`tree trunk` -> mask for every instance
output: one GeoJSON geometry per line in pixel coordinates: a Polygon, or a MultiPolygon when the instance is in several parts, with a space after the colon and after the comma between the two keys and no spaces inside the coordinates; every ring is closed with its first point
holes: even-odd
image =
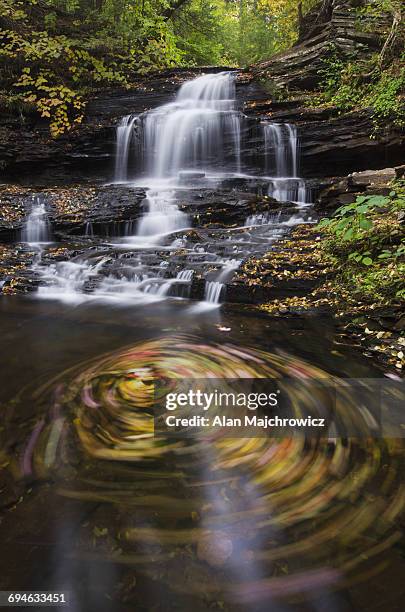
{"type": "Polygon", "coordinates": [[[384,44],[379,57],[379,64],[380,68],[384,68],[387,62],[388,56],[389,51],[392,46],[394,42],[402,19],[401,10],[399,7],[393,7],[393,20],[390,32],[384,44]]]}

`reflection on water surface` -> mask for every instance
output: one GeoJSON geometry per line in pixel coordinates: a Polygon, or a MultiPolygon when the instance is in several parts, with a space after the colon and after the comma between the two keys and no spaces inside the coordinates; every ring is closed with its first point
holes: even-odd
{"type": "MultiPolygon", "coordinates": [[[[307,439],[298,435],[290,439],[198,437],[176,440],[148,436],[149,384],[151,380],[211,377],[361,377],[381,375],[340,339],[329,321],[306,318],[273,320],[248,309],[228,308],[190,316],[187,303],[159,303],[146,310],[86,305],[73,309],[54,303],[5,298],[1,304],[0,333],[6,362],[2,369],[1,488],[2,494],[0,531],[3,547],[0,577],[1,589],[48,589],[72,591],[72,610],[281,610],[396,610],[403,599],[403,508],[405,501],[403,478],[403,444],[402,440],[352,439],[307,439]]],[[[348,398],[347,413],[353,416],[357,408],[348,398]]]]}

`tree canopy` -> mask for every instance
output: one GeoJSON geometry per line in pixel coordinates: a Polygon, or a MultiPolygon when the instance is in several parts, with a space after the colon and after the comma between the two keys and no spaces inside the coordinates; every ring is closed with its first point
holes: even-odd
{"type": "MultiPolygon", "coordinates": [[[[299,29],[299,17],[315,5],[323,6],[318,0],[186,0],[0,0],[0,71],[0,108],[15,107],[24,112],[32,108],[49,120],[52,136],[58,136],[82,120],[85,101],[89,94],[99,88],[112,85],[128,86],[137,76],[175,66],[198,66],[211,65],[244,66],[266,59],[288,47],[296,40],[299,29]]],[[[367,0],[372,10],[379,10],[386,5],[397,7],[397,0],[367,0]]]]}

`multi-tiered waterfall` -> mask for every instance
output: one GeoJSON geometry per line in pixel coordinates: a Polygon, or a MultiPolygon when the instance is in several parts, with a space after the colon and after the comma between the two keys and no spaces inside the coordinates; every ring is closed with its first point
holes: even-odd
{"type": "MultiPolygon", "coordinates": [[[[297,129],[289,124],[260,123],[264,162],[263,166],[256,175],[248,174],[244,152],[251,136],[249,121],[237,106],[234,73],[225,72],[201,76],[182,85],[174,101],[142,114],[125,116],[117,127],[115,181],[147,188],[142,214],[137,223],[135,233],[107,246],[102,254],[90,252],[68,262],[56,263],[43,270],[38,266],[47,283],[40,288],[40,295],[77,301],[94,297],[118,300],[154,301],[168,297],[188,297],[193,279],[205,278],[205,287],[201,294],[204,303],[217,304],[225,296],[226,284],[245,257],[267,251],[270,244],[284,233],[289,225],[303,221],[302,216],[264,213],[250,216],[242,227],[229,229],[198,229],[199,242],[190,237],[191,222],[187,212],[187,193],[197,190],[216,190],[227,180],[229,194],[235,178],[250,185],[267,180],[269,194],[280,201],[288,200],[303,204],[307,198],[305,182],[298,177],[299,153],[297,129]]],[[[89,227],[86,236],[94,240],[89,227]]]]}
{"type": "MultiPolygon", "coordinates": [[[[175,101],[138,116],[132,115],[124,116],[117,128],[115,182],[125,182],[129,174],[135,174],[129,167],[131,159],[139,172],[154,180],[171,180],[171,184],[177,184],[185,179],[217,178],[226,173],[243,174],[247,165],[243,158],[242,139],[249,139],[248,119],[238,108],[235,89],[235,79],[232,73],[208,74],[185,83],[180,88],[175,101]]],[[[310,193],[304,180],[299,177],[299,140],[296,127],[287,123],[262,122],[261,134],[264,157],[262,172],[269,180],[269,195],[280,201],[308,202],[310,193]]]]}
{"type": "Polygon", "coordinates": [[[161,106],[138,117],[132,116],[124,117],[117,129],[116,169],[115,176],[116,181],[126,180],[130,151],[132,145],[140,169],[154,179],[181,178],[189,170],[202,172],[223,170],[239,172],[241,168],[241,134],[244,115],[237,108],[234,77],[232,73],[222,73],[204,75],[181,86],[174,102],[161,106]]]}

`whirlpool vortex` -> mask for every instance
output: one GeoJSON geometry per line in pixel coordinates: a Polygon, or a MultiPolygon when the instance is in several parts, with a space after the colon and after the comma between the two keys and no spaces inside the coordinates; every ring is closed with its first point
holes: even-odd
{"type": "MultiPolygon", "coordinates": [[[[80,533],[74,554],[96,556],[113,562],[140,567],[144,573],[164,583],[171,591],[234,601],[244,606],[281,598],[310,598],[319,588],[334,592],[377,574],[389,564],[389,551],[403,545],[404,482],[404,452],[402,440],[370,438],[311,438],[303,434],[279,439],[268,437],[230,438],[217,435],[211,439],[154,437],[151,422],[154,401],[162,399],[184,379],[297,378],[304,380],[332,379],[331,375],[296,357],[228,344],[209,343],[190,336],[168,336],[135,345],[76,366],[35,391],[35,402],[42,412],[31,416],[20,430],[19,442],[7,451],[14,477],[24,481],[51,479],[60,496],[78,501],[97,501],[103,506],[105,524],[98,534],[108,540],[108,546],[96,548],[80,533]]],[[[20,402],[25,401],[23,394],[7,408],[5,438],[20,402]]],[[[347,395],[341,419],[356,420],[356,407],[347,395]]],[[[298,398],[311,408],[311,394],[298,398]]]]}

